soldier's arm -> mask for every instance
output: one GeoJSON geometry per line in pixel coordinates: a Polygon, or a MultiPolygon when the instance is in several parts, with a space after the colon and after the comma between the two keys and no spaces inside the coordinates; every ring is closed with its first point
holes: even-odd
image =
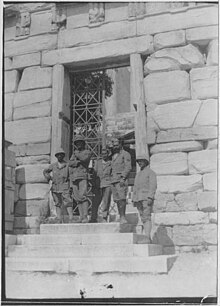
{"type": "Polygon", "coordinates": [[[83,166],[84,165],[86,167],[88,166],[91,158],[91,152],[88,150],[84,150],[86,151],[80,152],[81,153],[77,154],[77,157],[83,166]]]}
{"type": "Polygon", "coordinates": [[[77,167],[80,162],[77,158],[75,154],[73,153],[69,161],[69,167],[77,167]]]}
{"type": "Polygon", "coordinates": [[[43,170],[43,174],[45,178],[46,178],[48,182],[51,180],[51,176],[50,173],[51,173],[53,169],[53,165],[51,164],[49,167],[43,170]]]}
{"type": "Polygon", "coordinates": [[[149,177],[149,199],[150,197],[153,201],[157,187],[157,181],[156,174],[152,171],[151,170],[149,177]]]}
{"type": "Polygon", "coordinates": [[[124,170],[121,175],[125,180],[128,176],[132,168],[131,165],[131,156],[128,152],[124,152],[127,153],[124,156],[124,161],[125,165],[124,170]]]}

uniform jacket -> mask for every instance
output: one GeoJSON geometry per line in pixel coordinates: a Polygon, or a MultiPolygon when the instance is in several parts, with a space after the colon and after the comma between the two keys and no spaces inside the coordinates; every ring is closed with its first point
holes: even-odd
{"type": "Polygon", "coordinates": [[[147,167],[146,167],[142,170],[140,170],[137,174],[135,178],[133,193],[133,201],[135,202],[145,200],[147,200],[147,198],[151,198],[154,199],[155,191],[156,193],[157,183],[156,176],[155,172],[150,169],[148,165],[147,167]]]}
{"type": "Polygon", "coordinates": [[[111,181],[112,183],[116,183],[119,182],[122,177],[126,179],[127,179],[128,176],[131,170],[131,158],[130,154],[126,151],[122,149],[118,154],[116,158],[115,159],[113,154],[111,165],[112,163],[112,168],[111,181]]]}
{"type": "Polygon", "coordinates": [[[85,150],[81,151],[76,150],[71,157],[69,162],[69,166],[70,180],[73,181],[77,180],[78,179],[87,179],[88,175],[88,168],[90,161],[91,157],[91,153],[89,150],[85,150]]]}
{"type": "Polygon", "coordinates": [[[110,186],[111,184],[111,162],[110,160],[105,162],[102,158],[100,158],[96,160],[95,164],[94,169],[97,175],[100,180],[100,186],[101,188],[110,186]]]}
{"type": "Polygon", "coordinates": [[[52,191],[55,192],[61,193],[69,189],[68,172],[68,163],[66,162],[63,163],[60,169],[57,161],[56,163],[51,164],[48,168],[43,171],[43,173],[45,177],[48,181],[51,179],[52,179],[52,191]],[[51,175],[52,172],[52,177],[51,175]]]}

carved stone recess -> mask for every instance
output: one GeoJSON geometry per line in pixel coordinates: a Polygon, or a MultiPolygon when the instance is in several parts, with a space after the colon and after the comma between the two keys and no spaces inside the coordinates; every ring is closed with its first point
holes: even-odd
{"type": "Polygon", "coordinates": [[[30,34],[31,16],[29,12],[27,11],[23,12],[19,12],[21,13],[18,15],[18,22],[16,24],[16,36],[25,36],[30,34]]]}
{"type": "Polygon", "coordinates": [[[57,7],[56,5],[51,8],[52,17],[51,26],[51,30],[55,32],[55,31],[62,30],[66,28],[66,23],[67,19],[66,12],[66,8],[62,7],[57,7]]]}
{"type": "Polygon", "coordinates": [[[91,24],[104,22],[105,18],[105,14],[104,3],[98,2],[99,3],[91,2],[89,4],[89,23],[91,24]]]}

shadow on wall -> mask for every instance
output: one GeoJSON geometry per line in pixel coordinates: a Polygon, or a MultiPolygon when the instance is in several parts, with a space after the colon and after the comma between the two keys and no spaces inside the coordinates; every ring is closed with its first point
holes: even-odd
{"type": "Polygon", "coordinates": [[[171,231],[172,229],[165,226],[159,225],[153,234],[152,239],[152,243],[162,245],[163,247],[163,253],[164,255],[168,255],[175,254],[175,246],[171,238],[169,237],[172,235],[169,235],[169,230],[171,231]]]}

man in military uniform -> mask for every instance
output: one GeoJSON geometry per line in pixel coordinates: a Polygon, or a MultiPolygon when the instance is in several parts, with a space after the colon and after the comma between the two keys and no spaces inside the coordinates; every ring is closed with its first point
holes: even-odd
{"type": "Polygon", "coordinates": [[[112,187],[113,199],[117,204],[118,209],[120,217],[120,223],[123,224],[128,222],[125,218],[126,204],[126,200],[128,188],[128,183],[127,179],[129,174],[131,170],[131,157],[129,153],[123,149],[119,139],[114,139],[113,142],[113,149],[112,164],[111,181],[112,187]]]}
{"type": "Polygon", "coordinates": [[[80,217],[79,221],[83,223],[88,223],[88,205],[89,205],[87,196],[88,186],[88,167],[90,162],[91,156],[91,152],[85,149],[85,139],[79,135],[75,138],[74,142],[76,149],[71,157],[69,162],[70,178],[70,185],[72,193],[73,198],[76,202],[79,210],[80,217]]]}
{"type": "Polygon", "coordinates": [[[147,156],[142,155],[137,157],[136,160],[140,168],[140,170],[137,174],[135,178],[133,193],[133,200],[134,206],[138,209],[141,219],[143,223],[145,234],[148,239],[148,243],[151,243],[151,230],[152,226],[151,217],[152,209],[154,200],[154,196],[156,191],[157,185],[157,181],[155,172],[149,168],[149,161],[147,156]]]}
{"type": "Polygon", "coordinates": [[[71,223],[73,219],[73,212],[72,201],[69,195],[69,184],[68,169],[68,165],[66,161],[64,160],[65,154],[66,153],[62,150],[64,149],[59,149],[56,153],[55,155],[58,161],[52,164],[42,172],[49,183],[50,179],[52,181],[52,185],[51,192],[52,190],[52,195],[56,208],[57,217],[57,221],[58,223],[62,223],[62,207],[66,207],[69,217],[69,222],[71,223]]]}

